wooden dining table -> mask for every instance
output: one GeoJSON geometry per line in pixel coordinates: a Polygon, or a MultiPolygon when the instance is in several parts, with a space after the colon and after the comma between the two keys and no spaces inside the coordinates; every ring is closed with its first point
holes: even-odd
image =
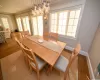
{"type": "Polygon", "coordinates": [[[25,37],[22,39],[21,40],[22,43],[27,47],[31,49],[32,49],[32,50],[35,54],[46,62],[51,66],[53,67],[59,57],[64,49],[66,45],[66,43],[59,41],[54,42],[54,41],[49,40],[45,40],[43,37],[39,36],[29,36],[25,37]],[[39,42],[38,40],[41,40],[39,39],[43,40],[43,42],[39,42]]]}

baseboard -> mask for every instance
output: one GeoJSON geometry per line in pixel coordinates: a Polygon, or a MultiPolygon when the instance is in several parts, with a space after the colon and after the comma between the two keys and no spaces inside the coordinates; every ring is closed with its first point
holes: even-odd
{"type": "MultiPolygon", "coordinates": [[[[81,50],[80,53],[81,55],[88,56],[87,52],[81,50]]],[[[65,49],[67,49],[71,51],[73,51],[74,48],[70,47],[71,46],[66,46],[65,49]]]]}
{"type": "MultiPolygon", "coordinates": [[[[80,53],[82,55],[86,56],[87,57],[87,61],[89,70],[90,76],[91,79],[89,80],[95,80],[95,79],[92,67],[91,62],[89,56],[87,52],[81,50],[80,53]]],[[[73,51],[74,48],[70,47],[71,46],[66,46],[65,49],[67,49],[71,51],[73,51]]]]}
{"type": "Polygon", "coordinates": [[[91,80],[95,80],[95,78],[92,67],[90,59],[88,53],[87,54],[87,61],[89,69],[90,76],[91,80]]]}

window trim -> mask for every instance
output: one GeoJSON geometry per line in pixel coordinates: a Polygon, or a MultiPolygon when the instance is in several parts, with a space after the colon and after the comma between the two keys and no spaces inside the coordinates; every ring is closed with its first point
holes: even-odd
{"type": "Polygon", "coordinates": [[[22,17],[16,17],[16,22],[18,30],[21,31],[19,30],[19,26],[17,20],[18,19],[20,19],[21,20],[21,24],[22,30],[23,32],[23,26],[21,18],[22,17]]]}
{"type": "MultiPolygon", "coordinates": [[[[66,11],[72,10],[76,10],[81,8],[80,13],[79,21],[78,21],[76,33],[75,37],[70,36],[66,35],[63,35],[58,33],[60,37],[61,36],[62,37],[71,39],[76,40],[78,39],[78,35],[81,21],[83,11],[84,7],[83,5],[79,5],[77,6],[71,7],[59,9],[51,11],[49,15],[49,27],[50,25],[49,30],[50,33],[51,29],[51,15],[52,13],[56,13],[66,11]]],[[[67,33],[67,28],[66,31],[67,33]]],[[[69,14],[68,13],[68,15],[69,15],[69,14]]],[[[68,19],[68,21],[69,21],[69,20],[68,19]]],[[[68,26],[67,27],[68,29],[68,26]]]]}
{"type": "Polygon", "coordinates": [[[5,18],[7,19],[7,22],[9,27],[8,27],[10,30],[10,25],[9,18],[7,17],[1,17],[0,20],[1,18],[1,22],[5,30],[6,28],[2,19],[5,18]]]}
{"type": "MultiPolygon", "coordinates": [[[[40,15],[36,16],[32,16],[31,15],[32,27],[33,31],[32,29],[32,33],[34,36],[34,28],[33,23],[34,25],[33,21],[33,18],[35,17],[36,18],[37,28],[37,33],[39,36],[39,29],[38,24],[39,26],[38,22],[38,16],[41,16],[42,16],[42,20],[43,22],[43,15],[40,15]]],[[[43,24],[44,26],[44,21],[43,24]]],[[[43,33],[42,34],[43,36],[43,33]]]]}

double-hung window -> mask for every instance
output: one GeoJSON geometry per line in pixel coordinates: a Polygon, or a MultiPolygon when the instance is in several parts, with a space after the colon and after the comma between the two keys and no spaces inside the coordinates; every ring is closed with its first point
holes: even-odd
{"type": "Polygon", "coordinates": [[[30,17],[26,16],[22,18],[23,25],[24,31],[29,31],[29,33],[31,33],[30,29],[29,18],[30,17]]]}
{"type": "Polygon", "coordinates": [[[43,34],[43,16],[39,16],[35,17],[32,17],[32,21],[33,25],[32,24],[33,28],[33,33],[34,35],[38,35],[42,36],[43,34]]]}
{"type": "Polygon", "coordinates": [[[3,24],[6,30],[7,28],[8,30],[9,26],[8,19],[6,18],[1,18],[3,24]]]}
{"type": "Polygon", "coordinates": [[[21,18],[19,17],[17,18],[16,18],[18,29],[19,31],[23,31],[21,20],[21,18]]]}
{"type": "Polygon", "coordinates": [[[52,13],[51,12],[50,23],[51,21],[50,26],[50,31],[56,33],[63,35],[65,35],[75,38],[76,37],[76,33],[79,20],[80,13],[81,9],[79,8],[80,9],[69,10],[63,11],[52,13]]]}

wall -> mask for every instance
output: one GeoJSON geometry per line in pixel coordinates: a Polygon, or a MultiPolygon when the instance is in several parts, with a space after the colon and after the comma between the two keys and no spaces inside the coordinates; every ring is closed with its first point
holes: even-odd
{"type": "MultiPolygon", "coordinates": [[[[13,15],[1,14],[0,15],[0,19],[1,18],[3,17],[4,17],[8,18],[9,26],[11,30],[12,31],[13,31],[17,28],[15,20],[13,15]]],[[[1,20],[1,19],[0,20],[0,22],[2,25],[3,27],[3,24],[1,20]]]]}
{"type": "Polygon", "coordinates": [[[86,52],[88,52],[92,42],[94,35],[99,23],[99,18],[100,20],[99,16],[100,12],[99,8],[100,8],[99,2],[100,4],[100,0],[70,0],[72,1],[66,0],[68,1],[62,4],[59,4],[61,3],[55,5],[51,5],[51,11],[55,11],[59,10],[68,9],[71,7],[80,6],[82,7],[82,11],[80,19],[80,23],[78,27],[77,36],[77,38],[75,39],[70,38],[66,37],[60,36],[60,40],[61,40],[67,43],[67,46],[74,47],[79,41],[82,47],[82,50],[86,52]]]}
{"type": "Polygon", "coordinates": [[[17,25],[16,20],[14,15],[10,15],[10,22],[12,23],[10,23],[12,27],[12,31],[16,31],[14,30],[17,29],[17,25]]]}
{"type": "Polygon", "coordinates": [[[97,67],[100,62],[100,24],[95,35],[91,48],[89,54],[92,66],[94,74],[95,74],[95,71],[97,67]]]}
{"type": "Polygon", "coordinates": [[[61,0],[57,3],[53,4],[51,4],[51,9],[49,10],[54,11],[61,9],[64,9],[76,6],[80,5],[84,5],[86,0],[61,0]]]}
{"type": "Polygon", "coordinates": [[[99,10],[100,6],[99,3],[100,5],[100,0],[87,0],[86,3],[86,5],[85,5],[83,14],[82,19],[80,25],[79,39],[82,45],[82,49],[87,52],[88,52],[90,47],[92,43],[92,41],[94,37],[94,35],[99,24],[100,20],[100,8],[99,10]]]}

